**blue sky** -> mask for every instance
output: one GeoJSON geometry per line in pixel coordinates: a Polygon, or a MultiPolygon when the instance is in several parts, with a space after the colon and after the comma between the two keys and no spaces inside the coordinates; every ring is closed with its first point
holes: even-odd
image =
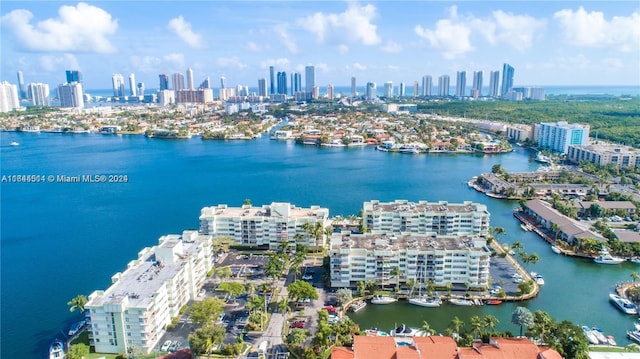
{"type": "Polygon", "coordinates": [[[185,72],[188,67],[193,68],[196,85],[208,75],[216,88],[222,75],[227,78],[227,87],[239,84],[257,87],[257,78],[268,77],[268,66],[273,65],[279,71],[304,73],[304,65],[316,65],[316,84],[349,85],[351,76],[356,76],[359,87],[368,81],[412,84],[423,76],[450,75],[454,84],[456,71],[472,71],[483,70],[488,85],[488,71],[501,69],[505,61],[515,67],[515,85],[640,85],[640,3],[636,1],[461,1],[372,1],[368,2],[314,1],[275,2],[205,1],[115,1],[94,2],[3,1],[1,9],[1,79],[15,84],[17,70],[23,71],[26,82],[43,82],[54,86],[65,81],[65,69],[79,69],[83,73],[86,89],[111,88],[111,74],[120,73],[127,77],[131,72],[149,88],[158,88],[158,73],[185,72]]]}

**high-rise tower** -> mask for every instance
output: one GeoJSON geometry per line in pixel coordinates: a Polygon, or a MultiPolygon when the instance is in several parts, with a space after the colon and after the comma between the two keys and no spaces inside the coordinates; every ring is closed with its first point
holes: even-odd
{"type": "Polygon", "coordinates": [[[507,95],[507,93],[511,91],[513,87],[514,75],[515,71],[513,67],[506,63],[504,63],[503,68],[503,73],[501,89],[501,96],[503,97],[507,95]]]}
{"type": "Polygon", "coordinates": [[[311,65],[305,67],[305,91],[308,92],[312,92],[315,85],[315,67],[311,65]]]}
{"type": "Polygon", "coordinates": [[[187,82],[187,89],[191,90],[195,90],[194,83],[193,70],[190,68],[188,68],[186,72],[187,82]]]}
{"type": "Polygon", "coordinates": [[[473,76],[473,84],[472,89],[475,93],[476,97],[478,97],[482,96],[483,78],[483,72],[481,71],[474,71],[473,76]]]}
{"type": "Polygon", "coordinates": [[[138,96],[137,87],[136,85],[135,74],[131,73],[129,76],[129,80],[130,94],[132,96],[138,96]]]}
{"type": "Polygon", "coordinates": [[[270,88],[269,95],[277,93],[275,91],[276,89],[274,67],[272,66],[269,67],[270,77],[270,88]]]}
{"type": "Polygon", "coordinates": [[[490,72],[489,85],[489,96],[494,98],[498,97],[499,83],[499,78],[500,74],[499,71],[492,71],[490,72]]]}
{"type": "Polygon", "coordinates": [[[262,96],[263,97],[267,96],[267,83],[266,78],[262,78],[258,80],[258,96],[262,96]]]}
{"type": "Polygon", "coordinates": [[[466,71],[459,71],[457,72],[456,83],[456,96],[460,98],[461,98],[465,96],[466,88],[466,71]]]}
{"type": "Polygon", "coordinates": [[[124,97],[125,95],[125,89],[124,78],[122,74],[115,74],[113,75],[112,76],[112,85],[114,97],[124,97]]]}
{"type": "Polygon", "coordinates": [[[432,94],[432,85],[433,87],[432,81],[432,77],[428,75],[426,75],[422,77],[422,96],[431,96],[432,94]]]}
{"type": "Polygon", "coordinates": [[[450,77],[447,75],[443,75],[439,77],[438,82],[438,95],[444,97],[449,95],[450,77]]]}
{"type": "Polygon", "coordinates": [[[169,88],[169,76],[166,74],[159,74],[159,90],[168,90],[169,88]]]}
{"type": "Polygon", "coordinates": [[[177,91],[185,89],[184,80],[184,75],[181,73],[174,73],[172,76],[172,80],[173,90],[177,91]]]}
{"type": "Polygon", "coordinates": [[[20,99],[24,99],[27,98],[27,89],[24,82],[24,79],[22,71],[18,71],[17,74],[18,86],[17,84],[20,99]]]}
{"type": "Polygon", "coordinates": [[[351,96],[355,97],[356,95],[357,97],[356,79],[355,75],[354,77],[353,75],[351,78],[351,96]]]}
{"type": "Polygon", "coordinates": [[[68,83],[77,82],[81,83],[83,82],[83,78],[81,72],[77,70],[66,70],[66,82],[68,83]]]}

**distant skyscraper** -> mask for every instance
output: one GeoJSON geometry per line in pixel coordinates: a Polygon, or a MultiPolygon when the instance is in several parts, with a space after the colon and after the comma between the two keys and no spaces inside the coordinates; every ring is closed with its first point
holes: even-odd
{"type": "Polygon", "coordinates": [[[190,68],[188,68],[186,72],[187,82],[187,89],[192,90],[196,89],[195,88],[193,72],[194,71],[190,68]]]}
{"type": "Polygon", "coordinates": [[[0,112],[7,112],[19,107],[20,105],[19,101],[19,97],[17,85],[11,84],[5,81],[0,84],[0,112]]]}
{"type": "Polygon", "coordinates": [[[334,98],[334,86],[332,84],[328,84],[330,85],[327,85],[327,95],[329,100],[333,100],[334,98]]]}
{"type": "Polygon", "coordinates": [[[143,82],[139,82],[137,85],[137,92],[138,96],[144,96],[145,88],[145,86],[143,82]]]}
{"type": "Polygon", "coordinates": [[[82,83],[83,80],[81,72],[76,70],[66,70],[66,79],[67,83],[77,82],[82,83]]]}
{"type": "Polygon", "coordinates": [[[291,81],[292,93],[294,94],[297,92],[303,91],[302,84],[302,76],[300,73],[296,72],[297,73],[292,74],[292,83],[291,81]]]}
{"type": "Polygon", "coordinates": [[[29,83],[27,86],[30,100],[31,98],[32,105],[37,106],[49,106],[49,85],[41,83],[29,83]]]}
{"type": "Polygon", "coordinates": [[[399,87],[399,96],[401,97],[405,97],[406,95],[406,87],[404,82],[400,82],[399,87]]]}
{"type": "Polygon", "coordinates": [[[501,91],[501,96],[506,96],[509,91],[513,88],[514,74],[515,71],[513,67],[506,63],[504,63],[503,68],[503,73],[501,91]]]}
{"type": "Polygon", "coordinates": [[[258,80],[258,96],[266,97],[267,95],[267,83],[266,78],[262,78],[258,80]]]}
{"type": "Polygon", "coordinates": [[[449,96],[449,92],[450,78],[448,75],[443,75],[439,77],[438,82],[438,95],[441,96],[449,96]]]}
{"type": "Polygon", "coordinates": [[[226,79],[224,76],[220,78],[220,86],[222,89],[226,88],[226,79]]]}
{"type": "Polygon", "coordinates": [[[419,96],[419,85],[418,81],[414,81],[413,90],[413,92],[412,96],[415,97],[419,96]]]}
{"type": "Polygon", "coordinates": [[[351,78],[351,96],[357,96],[356,79],[355,75],[354,77],[353,75],[351,78]]]}
{"type": "Polygon", "coordinates": [[[465,96],[466,88],[466,71],[459,71],[457,72],[456,83],[456,96],[461,98],[465,96]]]}
{"type": "Polygon", "coordinates": [[[393,85],[392,81],[389,81],[384,84],[384,97],[390,98],[394,96],[394,92],[393,85]]]}
{"type": "Polygon", "coordinates": [[[184,75],[181,73],[175,73],[172,75],[172,79],[173,91],[177,91],[185,89],[184,75]]]}
{"type": "Polygon", "coordinates": [[[123,97],[126,95],[125,92],[125,88],[124,79],[123,75],[119,74],[114,74],[112,77],[112,81],[113,93],[115,97],[123,97]]]}
{"type": "Polygon", "coordinates": [[[211,83],[210,77],[207,76],[199,86],[198,89],[210,89],[212,88],[211,83]]]}
{"type": "Polygon", "coordinates": [[[473,83],[472,90],[474,90],[478,92],[476,94],[478,97],[482,95],[483,79],[483,72],[481,71],[474,71],[473,76],[473,83]]]}
{"type": "Polygon", "coordinates": [[[138,96],[137,87],[135,79],[135,74],[131,73],[129,76],[129,80],[130,94],[132,96],[138,96]]]}
{"type": "Polygon", "coordinates": [[[305,91],[310,93],[313,92],[313,89],[315,85],[315,67],[311,65],[305,67],[305,91]]]}
{"type": "Polygon", "coordinates": [[[494,98],[498,97],[499,83],[499,78],[500,74],[499,71],[492,71],[490,72],[489,87],[489,96],[494,98]]]}
{"type": "Polygon", "coordinates": [[[20,99],[24,99],[27,98],[27,89],[25,85],[22,71],[18,71],[17,73],[18,85],[17,84],[20,99]]]}
{"type": "Polygon", "coordinates": [[[270,90],[269,94],[275,94],[276,89],[274,67],[272,66],[269,67],[270,77],[270,90]]]}
{"type": "Polygon", "coordinates": [[[160,91],[169,89],[169,76],[166,74],[159,74],[159,89],[160,91]]]}
{"type": "Polygon", "coordinates": [[[287,94],[287,77],[286,72],[282,71],[284,72],[278,72],[277,75],[277,93],[280,94],[287,94]]]}
{"type": "Polygon", "coordinates": [[[377,87],[375,82],[368,82],[366,85],[366,99],[368,100],[372,100],[376,98],[377,98],[377,87]]]}
{"type": "Polygon", "coordinates": [[[432,77],[428,75],[426,75],[422,77],[422,96],[431,96],[432,94],[432,77]]]}
{"type": "Polygon", "coordinates": [[[58,86],[58,98],[59,98],[61,107],[72,108],[83,108],[84,104],[83,91],[82,84],[78,82],[68,83],[62,84],[58,86]]]}

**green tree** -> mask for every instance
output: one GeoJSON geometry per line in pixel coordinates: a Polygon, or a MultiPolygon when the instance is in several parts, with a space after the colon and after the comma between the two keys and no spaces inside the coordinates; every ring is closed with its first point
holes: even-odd
{"type": "Polygon", "coordinates": [[[539,342],[545,343],[545,339],[548,332],[556,325],[554,320],[550,317],[548,313],[538,310],[533,313],[534,322],[532,327],[528,330],[541,341],[539,342]]]}
{"type": "Polygon", "coordinates": [[[461,330],[463,329],[465,324],[458,316],[454,316],[450,324],[453,330],[453,332],[459,335],[461,330]]]}
{"type": "Polygon", "coordinates": [[[238,282],[222,282],[217,288],[217,289],[225,292],[235,299],[237,296],[245,292],[245,287],[242,283],[238,282]]]}
{"type": "Polygon", "coordinates": [[[310,332],[306,330],[298,328],[293,328],[288,335],[287,334],[286,341],[287,345],[291,345],[298,346],[302,344],[306,341],[307,337],[311,336],[310,332]]]}
{"type": "Polygon", "coordinates": [[[195,330],[188,338],[191,351],[196,355],[201,355],[210,353],[214,346],[222,343],[226,335],[225,328],[217,325],[209,324],[195,330]]]}
{"type": "Polygon", "coordinates": [[[470,320],[471,329],[475,338],[481,337],[480,336],[483,331],[485,327],[485,324],[481,317],[476,315],[471,317],[470,320]]]}
{"type": "Polygon", "coordinates": [[[77,310],[82,314],[85,310],[85,306],[88,301],[87,297],[84,295],[78,295],[75,297],[66,304],[70,306],[69,307],[70,312],[77,310]]]}
{"type": "Polygon", "coordinates": [[[499,322],[498,318],[492,315],[487,315],[483,317],[484,328],[489,328],[493,333],[495,330],[495,326],[500,323],[499,322]]]}
{"type": "Polygon", "coordinates": [[[217,277],[221,279],[221,280],[227,278],[231,276],[232,274],[231,268],[228,266],[223,266],[225,267],[221,267],[217,268],[216,273],[217,277]]]}
{"type": "Polygon", "coordinates": [[[365,283],[364,281],[358,281],[356,284],[356,288],[357,294],[360,298],[361,297],[365,296],[366,292],[366,288],[365,283]]]}
{"type": "Polygon", "coordinates": [[[436,333],[436,330],[430,327],[430,325],[425,319],[421,327],[421,330],[425,333],[432,335],[436,333]]]}
{"type": "Polygon", "coordinates": [[[88,356],[90,352],[90,347],[83,343],[76,343],[78,344],[74,344],[70,347],[68,352],[65,357],[67,359],[81,359],[88,356]]]}
{"type": "Polygon", "coordinates": [[[512,314],[511,322],[516,325],[520,326],[520,337],[524,336],[523,335],[523,328],[529,328],[534,324],[534,320],[533,315],[527,308],[523,307],[517,307],[512,314]]]}
{"type": "Polygon", "coordinates": [[[253,312],[261,310],[265,307],[265,298],[261,296],[253,295],[255,296],[250,296],[248,300],[245,305],[245,308],[251,312],[253,312]]]}
{"type": "Polygon", "coordinates": [[[343,305],[347,303],[352,300],[352,293],[350,289],[346,288],[341,288],[336,291],[336,296],[337,300],[340,305],[343,305]]]}
{"type": "Polygon", "coordinates": [[[318,295],[316,290],[310,283],[301,280],[297,280],[292,283],[287,287],[288,293],[288,297],[291,302],[296,302],[301,299],[318,299],[318,295]]]}
{"type": "Polygon", "coordinates": [[[251,206],[252,204],[251,200],[248,198],[243,201],[243,205],[251,206]]]}
{"type": "Polygon", "coordinates": [[[225,304],[221,299],[214,297],[208,297],[201,301],[193,303],[189,312],[189,317],[195,325],[202,326],[213,321],[213,319],[223,312],[225,304]]]}
{"type": "Polygon", "coordinates": [[[564,358],[585,359],[589,359],[589,343],[582,329],[576,325],[566,320],[555,326],[551,331],[548,342],[552,348],[556,349],[564,358]]]}
{"type": "Polygon", "coordinates": [[[401,272],[400,271],[399,267],[395,266],[397,267],[393,267],[390,272],[390,276],[393,278],[395,278],[396,283],[395,287],[396,293],[399,289],[399,277],[401,272]]]}

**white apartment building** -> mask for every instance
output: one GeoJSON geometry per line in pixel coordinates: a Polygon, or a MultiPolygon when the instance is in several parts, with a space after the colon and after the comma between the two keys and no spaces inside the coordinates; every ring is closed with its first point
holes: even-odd
{"type": "Polygon", "coordinates": [[[617,145],[607,145],[600,144],[596,145],[569,145],[567,153],[567,159],[572,162],[577,164],[584,160],[601,166],[605,166],[609,164],[614,164],[619,168],[636,168],[640,167],[640,151],[629,146],[617,145]]]}
{"type": "Polygon", "coordinates": [[[284,240],[292,244],[298,243],[311,247],[325,247],[325,239],[324,230],[329,224],[329,209],[313,205],[309,208],[299,208],[289,203],[273,203],[258,208],[247,204],[240,207],[228,207],[224,203],[214,207],[206,207],[201,210],[200,223],[200,233],[216,236],[228,236],[233,238],[238,244],[260,246],[266,245],[271,249],[277,249],[284,240]],[[304,227],[307,222],[311,227],[319,223],[322,227],[323,233],[314,239],[304,227]]]}
{"type": "Polygon", "coordinates": [[[208,271],[214,266],[212,237],[199,234],[195,231],[185,231],[180,235],[166,235],[160,238],[157,246],[145,248],[138,253],[138,258],[129,262],[126,271],[112,275],[112,284],[108,289],[95,291],[89,296],[85,314],[90,319],[89,328],[90,345],[99,353],[127,353],[130,348],[134,347],[149,353],[156,346],[174,317],[178,316],[180,309],[196,296],[204,282],[208,271]]]}
{"type": "Polygon", "coordinates": [[[415,234],[390,235],[386,234],[354,234],[345,232],[332,235],[330,247],[330,275],[331,287],[356,287],[359,281],[372,281],[383,287],[407,284],[410,279],[419,287],[426,287],[425,283],[431,279],[437,287],[451,285],[472,288],[486,288],[489,280],[490,251],[486,246],[486,239],[478,236],[457,236],[435,237],[429,235],[415,234]],[[396,278],[392,274],[392,270],[397,267],[400,273],[396,278]]]}
{"type": "Polygon", "coordinates": [[[488,236],[490,215],[485,205],[468,201],[456,204],[449,203],[445,201],[435,202],[420,201],[416,203],[403,200],[397,200],[393,202],[381,203],[376,200],[363,203],[363,221],[367,229],[373,233],[412,233],[436,236],[488,236]]]}
{"type": "Polygon", "coordinates": [[[556,123],[541,123],[536,126],[536,137],[539,147],[566,154],[570,145],[587,145],[589,136],[589,125],[571,124],[565,121],[559,121],[556,123]]]}
{"type": "Polygon", "coordinates": [[[17,85],[11,84],[7,81],[3,81],[0,85],[0,112],[8,112],[12,110],[20,107],[20,105],[17,85]]]}

